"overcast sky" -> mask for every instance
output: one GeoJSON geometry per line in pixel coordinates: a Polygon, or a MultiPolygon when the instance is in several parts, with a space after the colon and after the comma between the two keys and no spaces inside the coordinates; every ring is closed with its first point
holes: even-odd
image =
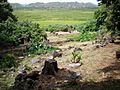
{"type": "Polygon", "coordinates": [[[76,2],[74,1],[81,2],[85,2],[83,3],[90,2],[96,4],[97,4],[97,0],[8,0],[8,2],[13,3],[27,4],[31,3],[40,2],[45,2],[43,3],[52,2],[76,2]]]}

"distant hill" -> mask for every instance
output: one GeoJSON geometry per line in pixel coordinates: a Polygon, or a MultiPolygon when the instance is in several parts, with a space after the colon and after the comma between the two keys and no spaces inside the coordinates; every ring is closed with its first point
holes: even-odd
{"type": "Polygon", "coordinates": [[[19,8],[24,7],[22,4],[16,3],[11,3],[12,7],[15,8],[19,8]]]}
{"type": "Polygon", "coordinates": [[[24,5],[17,3],[11,3],[12,7],[15,8],[95,8],[98,6],[92,3],[88,3],[90,2],[86,3],[70,2],[56,2],[44,3],[36,2],[38,3],[33,3],[25,5],[24,5]]]}

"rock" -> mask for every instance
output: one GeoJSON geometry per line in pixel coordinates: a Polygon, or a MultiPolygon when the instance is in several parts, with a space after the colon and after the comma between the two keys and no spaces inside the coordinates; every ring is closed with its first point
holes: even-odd
{"type": "Polygon", "coordinates": [[[68,39],[67,42],[71,42],[75,40],[73,39],[68,39]]]}
{"type": "Polygon", "coordinates": [[[78,78],[80,75],[80,73],[74,72],[70,72],[70,78],[73,79],[78,78]]]}
{"type": "Polygon", "coordinates": [[[92,46],[91,49],[91,50],[95,50],[99,48],[100,48],[101,45],[100,44],[96,44],[92,46]]]}
{"type": "Polygon", "coordinates": [[[78,47],[79,48],[75,47],[73,51],[75,52],[78,51],[82,51],[82,49],[78,47]]]}
{"type": "Polygon", "coordinates": [[[109,43],[114,43],[115,41],[115,39],[113,38],[109,38],[109,43]]]}
{"type": "Polygon", "coordinates": [[[120,51],[116,51],[116,57],[119,61],[120,59],[120,51]]]}
{"type": "Polygon", "coordinates": [[[82,46],[87,46],[87,44],[82,44],[82,46]]]}
{"type": "Polygon", "coordinates": [[[41,60],[37,59],[34,59],[36,60],[32,60],[31,63],[34,64],[39,62],[41,60]]]}
{"type": "Polygon", "coordinates": [[[69,50],[75,47],[73,46],[69,46],[68,49],[69,50]]]}
{"type": "Polygon", "coordinates": [[[83,64],[81,63],[73,63],[68,65],[70,66],[68,67],[73,68],[77,68],[81,66],[83,64]]]}
{"type": "Polygon", "coordinates": [[[54,51],[52,55],[54,59],[55,58],[58,57],[62,57],[62,52],[55,50],[57,51],[54,51]]]}
{"type": "Polygon", "coordinates": [[[19,59],[24,59],[25,57],[24,56],[20,56],[20,57],[17,58],[19,59]]]}
{"type": "Polygon", "coordinates": [[[21,73],[25,71],[25,67],[26,66],[23,65],[19,66],[19,71],[17,72],[21,73]]]}

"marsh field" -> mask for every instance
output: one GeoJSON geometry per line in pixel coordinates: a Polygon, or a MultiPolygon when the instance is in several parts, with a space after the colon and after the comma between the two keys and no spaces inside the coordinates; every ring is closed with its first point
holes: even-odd
{"type": "Polygon", "coordinates": [[[39,23],[41,27],[45,28],[46,26],[50,25],[59,24],[63,24],[72,25],[84,23],[89,20],[93,19],[94,14],[94,10],[95,12],[96,8],[91,9],[89,8],[84,8],[82,9],[21,9],[21,10],[19,9],[14,11],[14,13],[18,18],[19,21],[24,21],[26,20],[31,21],[37,23],[39,23]]]}

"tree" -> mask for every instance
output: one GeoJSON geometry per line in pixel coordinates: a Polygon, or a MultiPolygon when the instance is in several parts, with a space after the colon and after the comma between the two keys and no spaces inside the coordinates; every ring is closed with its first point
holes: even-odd
{"type": "Polygon", "coordinates": [[[41,44],[47,37],[46,33],[42,30],[41,29],[39,25],[40,24],[37,24],[29,22],[16,22],[17,20],[17,18],[12,14],[13,10],[11,6],[7,1],[8,0],[1,0],[0,3],[0,47],[4,47],[8,46],[6,47],[16,46],[20,44],[24,44],[25,42],[31,44],[36,44],[34,45],[41,44]]]}
{"type": "Polygon", "coordinates": [[[97,26],[101,27],[99,26],[105,26],[106,27],[108,31],[112,31],[112,34],[120,34],[120,0],[97,0],[100,1],[99,4],[99,8],[98,9],[95,13],[95,17],[97,20],[97,26]]]}
{"type": "Polygon", "coordinates": [[[17,21],[17,18],[12,14],[13,10],[11,6],[7,1],[8,0],[0,0],[0,22],[5,21],[9,18],[14,19],[12,20],[17,21]]]}

